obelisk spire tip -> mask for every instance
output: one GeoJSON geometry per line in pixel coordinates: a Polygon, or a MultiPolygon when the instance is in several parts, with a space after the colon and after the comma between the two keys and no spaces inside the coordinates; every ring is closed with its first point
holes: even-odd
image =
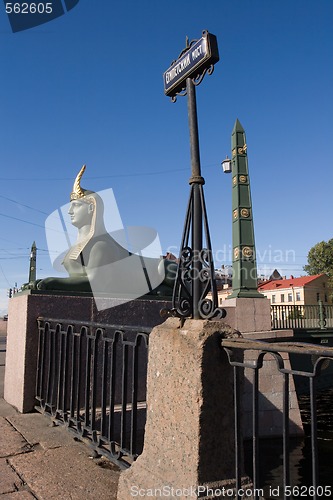
{"type": "Polygon", "coordinates": [[[237,118],[235,122],[235,123],[234,127],[233,132],[244,132],[244,129],[241,124],[238,118],[237,118]]]}

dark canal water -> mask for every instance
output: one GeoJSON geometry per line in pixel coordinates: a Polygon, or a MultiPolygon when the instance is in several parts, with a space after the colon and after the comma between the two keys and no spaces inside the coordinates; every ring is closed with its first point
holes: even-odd
{"type": "MultiPolygon", "coordinates": [[[[290,444],[290,464],[291,486],[304,487],[299,490],[299,494],[289,498],[311,498],[309,486],[312,486],[312,459],[310,433],[310,405],[308,396],[299,396],[299,401],[305,434],[304,438],[292,438],[290,444]]],[[[326,487],[327,492],[331,491],[333,497],[333,388],[319,391],[317,402],[318,436],[319,471],[319,486],[326,487]]],[[[264,489],[265,498],[283,498],[283,492],[282,439],[265,439],[260,442],[260,461],[261,465],[260,476],[260,487],[264,489]],[[269,493],[273,491],[274,495],[269,493]]],[[[246,472],[251,475],[250,456],[246,460],[246,472]]],[[[322,489],[318,487],[318,498],[330,498],[331,495],[322,494],[322,489]]]]}

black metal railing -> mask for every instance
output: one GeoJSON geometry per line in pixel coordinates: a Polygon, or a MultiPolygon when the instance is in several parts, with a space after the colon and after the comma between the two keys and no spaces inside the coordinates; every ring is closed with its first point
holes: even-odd
{"type": "MultiPolygon", "coordinates": [[[[241,380],[245,369],[252,369],[252,443],[251,458],[252,466],[249,474],[253,481],[254,500],[259,499],[260,495],[270,499],[269,487],[264,491],[264,482],[260,475],[261,466],[266,459],[265,455],[260,453],[259,445],[260,441],[260,428],[261,424],[259,406],[259,389],[260,371],[263,367],[265,355],[270,354],[275,359],[278,371],[282,374],[283,407],[281,412],[282,426],[282,456],[283,468],[282,475],[283,485],[278,486],[279,498],[292,498],[300,495],[301,491],[298,485],[292,485],[290,465],[290,431],[291,421],[289,417],[290,403],[290,377],[299,378],[307,381],[309,394],[309,410],[311,458],[311,469],[309,480],[309,487],[304,488],[307,498],[317,499],[322,496],[323,486],[319,484],[318,442],[317,435],[317,398],[318,384],[322,370],[333,367],[333,348],[328,348],[302,343],[271,343],[239,338],[241,339],[222,339],[222,346],[228,356],[229,362],[234,371],[235,432],[236,465],[235,463],[236,491],[241,491],[241,478],[243,471],[243,439],[241,427],[242,401],[243,396],[241,380]],[[293,368],[293,363],[289,364],[291,356],[298,358],[298,362],[293,368]],[[246,354],[251,351],[251,362],[246,354]]],[[[242,497],[236,494],[237,499],[242,497]]]]}
{"type": "MultiPolygon", "coordinates": [[[[146,386],[148,342],[150,329],[130,326],[102,324],[46,318],[38,318],[39,338],[38,370],[36,392],[37,410],[50,416],[58,423],[63,424],[80,438],[87,441],[98,454],[103,454],[122,468],[129,467],[143,449],[146,414],[146,386]]],[[[309,392],[309,403],[310,441],[312,470],[311,474],[312,498],[320,498],[317,428],[317,401],[318,383],[326,377],[332,387],[333,349],[310,344],[267,342],[239,338],[222,340],[222,347],[226,352],[234,373],[235,432],[236,439],[235,444],[236,461],[235,466],[236,491],[241,491],[243,468],[243,429],[242,425],[244,389],[241,382],[245,369],[251,388],[251,445],[250,456],[251,470],[245,471],[253,480],[253,492],[260,492],[264,486],[261,470],[266,457],[261,448],[261,432],[263,413],[260,406],[262,396],[260,383],[266,354],[273,358],[282,384],[281,390],[283,403],[278,413],[281,420],[282,440],[283,483],[286,488],[281,498],[288,498],[292,480],[290,472],[290,439],[292,424],[290,416],[290,389],[296,378],[306,383],[305,392],[309,392]]],[[[272,386],[271,391],[276,392],[277,388],[272,386]]]]}
{"type": "Polygon", "coordinates": [[[98,454],[103,454],[123,468],[128,466],[142,451],[144,430],[146,415],[146,386],[148,337],[151,329],[147,328],[119,325],[111,325],[46,318],[38,318],[39,340],[38,367],[36,388],[37,410],[50,416],[57,422],[65,425],[93,447],[98,454]]]}
{"type": "Polygon", "coordinates": [[[283,329],[320,329],[333,328],[333,305],[324,305],[320,303],[313,305],[271,305],[271,313],[272,329],[276,330],[283,329]]]}

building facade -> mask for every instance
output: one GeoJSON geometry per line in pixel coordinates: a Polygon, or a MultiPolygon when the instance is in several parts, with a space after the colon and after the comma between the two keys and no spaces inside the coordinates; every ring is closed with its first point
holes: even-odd
{"type": "Polygon", "coordinates": [[[292,276],[288,279],[270,280],[260,284],[258,288],[259,292],[263,293],[266,297],[270,299],[272,305],[316,305],[320,299],[324,305],[332,304],[332,292],[328,285],[328,277],[325,273],[320,275],[306,276],[295,278],[292,276]]]}

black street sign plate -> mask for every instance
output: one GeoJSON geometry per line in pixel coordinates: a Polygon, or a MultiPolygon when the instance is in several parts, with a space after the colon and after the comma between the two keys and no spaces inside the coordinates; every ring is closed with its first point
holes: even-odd
{"type": "Polygon", "coordinates": [[[206,68],[219,61],[219,57],[216,36],[206,32],[205,32],[204,36],[196,42],[164,72],[163,76],[164,84],[164,91],[167,96],[173,96],[184,88],[186,78],[191,77],[195,77],[206,68]]]}

